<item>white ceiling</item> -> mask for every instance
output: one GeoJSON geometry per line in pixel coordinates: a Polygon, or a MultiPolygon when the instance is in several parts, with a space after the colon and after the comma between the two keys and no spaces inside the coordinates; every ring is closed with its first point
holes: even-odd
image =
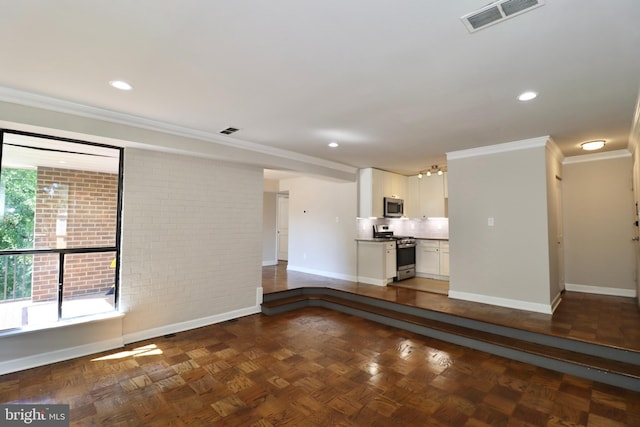
{"type": "Polygon", "coordinates": [[[445,152],[550,135],[567,156],[577,155],[580,141],[607,139],[606,150],[624,149],[628,146],[640,81],[640,0],[547,0],[544,6],[471,34],[459,18],[485,5],[488,0],[279,0],[273,1],[255,0],[121,0],[99,1],[73,0],[0,0],[0,86],[215,134],[230,125],[242,129],[230,138],[359,167],[375,167],[409,175],[444,161],[445,152]],[[135,85],[132,92],[115,91],[106,82],[121,78],[135,85]],[[540,93],[537,99],[526,104],[516,100],[518,93],[531,89],[540,93]],[[331,139],[341,143],[337,150],[326,147],[331,139]]]}

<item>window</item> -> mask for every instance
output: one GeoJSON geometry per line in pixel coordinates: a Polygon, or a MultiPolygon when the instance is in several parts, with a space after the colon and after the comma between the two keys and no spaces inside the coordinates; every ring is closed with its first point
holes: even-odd
{"type": "Polygon", "coordinates": [[[122,148],[0,129],[0,330],[49,325],[60,320],[115,311],[118,307],[118,280],[121,190],[121,170],[122,148]]]}

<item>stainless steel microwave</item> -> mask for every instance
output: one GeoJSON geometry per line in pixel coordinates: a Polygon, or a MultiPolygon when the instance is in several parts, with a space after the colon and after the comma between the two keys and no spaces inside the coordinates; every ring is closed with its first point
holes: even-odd
{"type": "Polygon", "coordinates": [[[404,216],[404,201],[401,199],[388,197],[384,197],[384,217],[393,218],[398,218],[404,216]]]}

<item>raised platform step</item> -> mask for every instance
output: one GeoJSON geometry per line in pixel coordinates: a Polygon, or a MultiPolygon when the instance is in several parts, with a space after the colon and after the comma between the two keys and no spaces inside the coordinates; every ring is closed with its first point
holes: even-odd
{"type": "Polygon", "coordinates": [[[640,392],[640,352],[594,344],[497,325],[487,321],[460,317],[427,309],[414,307],[329,288],[299,288],[290,290],[265,294],[261,312],[267,315],[273,315],[310,306],[328,308],[445,341],[561,372],[640,392]]]}

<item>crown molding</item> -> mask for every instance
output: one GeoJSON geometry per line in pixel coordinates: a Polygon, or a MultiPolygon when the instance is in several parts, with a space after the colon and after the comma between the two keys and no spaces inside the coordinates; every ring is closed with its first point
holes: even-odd
{"type": "Polygon", "coordinates": [[[616,158],[631,157],[631,152],[625,149],[620,149],[622,150],[617,150],[597,153],[585,154],[575,156],[567,157],[563,160],[563,165],[595,161],[614,159],[616,158]]]}
{"type": "Polygon", "coordinates": [[[498,144],[474,148],[455,151],[446,153],[447,160],[452,160],[487,155],[508,152],[541,147],[545,146],[549,140],[549,135],[523,140],[498,144]]]}
{"type": "Polygon", "coordinates": [[[0,102],[5,102],[62,113],[129,126],[172,135],[200,140],[238,149],[240,149],[290,160],[302,162],[351,174],[357,173],[357,168],[352,166],[326,160],[235,138],[227,137],[214,133],[203,131],[133,115],[55,98],[11,88],[0,86],[0,102]]]}

